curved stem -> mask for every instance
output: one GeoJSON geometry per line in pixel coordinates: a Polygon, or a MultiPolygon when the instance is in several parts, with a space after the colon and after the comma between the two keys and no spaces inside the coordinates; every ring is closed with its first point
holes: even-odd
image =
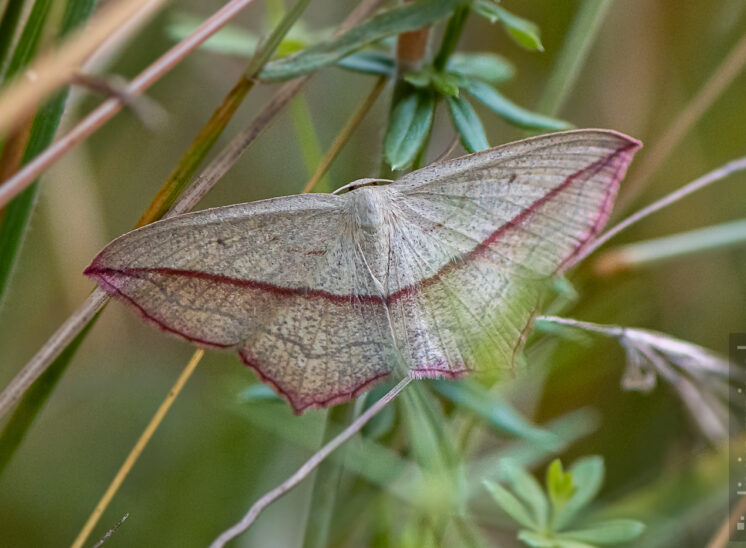
{"type": "Polygon", "coordinates": [[[209,548],[221,548],[229,541],[246,531],[265,508],[294,488],[329,456],[336,449],[360,430],[371,419],[398,395],[413,379],[408,376],[403,379],[386,394],[363,413],[344,430],[318,451],[285,481],[264,495],[253,504],[245,516],[237,523],[219,535],[209,548]]]}
{"type": "Polygon", "coordinates": [[[594,241],[588,247],[575,257],[570,266],[574,266],[619,233],[635,223],[693,193],[736,172],[746,170],[746,156],[732,161],[710,172],[638,211],[610,229],[594,241]]]}

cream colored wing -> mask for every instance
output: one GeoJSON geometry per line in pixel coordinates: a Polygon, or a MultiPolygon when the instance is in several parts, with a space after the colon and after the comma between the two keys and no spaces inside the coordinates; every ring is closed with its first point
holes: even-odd
{"type": "Polygon", "coordinates": [[[603,227],[609,215],[618,184],[640,143],[619,133],[600,130],[582,130],[552,134],[520,141],[416,171],[386,188],[395,207],[395,221],[391,234],[388,288],[389,310],[399,346],[412,372],[419,376],[458,376],[469,370],[510,365],[521,347],[546,280],[563,269],[603,227]]]}
{"type": "Polygon", "coordinates": [[[236,349],[243,361],[287,398],[297,413],[310,406],[324,406],[349,399],[376,380],[388,374],[393,363],[391,338],[386,316],[383,296],[372,282],[359,246],[350,245],[350,218],[344,207],[345,196],[302,195],[207,210],[154,223],[120,237],[103,250],[85,271],[105,290],[138,310],[146,320],[169,332],[203,346],[236,349]]]}

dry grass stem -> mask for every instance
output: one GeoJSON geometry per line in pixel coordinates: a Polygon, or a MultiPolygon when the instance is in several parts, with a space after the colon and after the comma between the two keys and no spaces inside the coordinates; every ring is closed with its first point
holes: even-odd
{"type": "Polygon", "coordinates": [[[301,193],[307,193],[312,191],[315,186],[323,176],[346,143],[349,139],[352,133],[358,126],[364,117],[373,105],[383,89],[387,81],[387,77],[379,77],[370,93],[363,102],[353,113],[335,139],[314,173],[302,190],[301,193]]]}
{"type": "Polygon", "coordinates": [[[69,82],[85,61],[105,42],[110,39],[123,24],[136,16],[140,25],[145,24],[168,0],[116,0],[106,4],[91,19],[89,23],[75,33],[61,45],[41,56],[22,74],[13,81],[0,96],[0,132],[6,131],[13,127],[23,118],[28,115],[45,99],[61,86],[69,82]]]}
{"type": "Polygon", "coordinates": [[[716,69],[706,83],[695,96],[684,108],[681,113],[655,142],[651,151],[647,154],[636,172],[636,176],[625,185],[624,192],[620,197],[617,204],[617,210],[622,211],[638,196],[650,178],[703,115],[722,94],[741,72],[746,64],[746,35],[744,35],[716,69]]]}
{"type": "Polygon", "coordinates": [[[82,548],[82,547],[103,513],[136,462],[147,444],[195,369],[204,354],[204,350],[198,349],[194,353],[175,383],[143,432],[128,456],[73,543],[71,548],[82,548]]]}
{"type": "Polygon", "coordinates": [[[689,183],[659,200],[641,209],[605,232],[580,253],[575,258],[570,266],[576,265],[612,238],[630,226],[695,192],[727,177],[732,174],[746,169],[746,157],[742,157],[716,169],[689,183]]]}

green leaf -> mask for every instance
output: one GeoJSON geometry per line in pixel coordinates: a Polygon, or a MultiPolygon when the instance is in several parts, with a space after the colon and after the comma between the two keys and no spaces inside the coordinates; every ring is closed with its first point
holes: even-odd
{"type": "Polygon", "coordinates": [[[272,388],[264,384],[258,383],[249,386],[239,394],[239,400],[243,403],[252,403],[266,401],[281,401],[280,397],[272,388]]]}
{"type": "Polygon", "coordinates": [[[415,72],[410,72],[403,75],[403,79],[414,87],[423,88],[427,87],[431,84],[431,80],[433,76],[433,72],[430,68],[426,68],[415,72]]]}
{"type": "Polygon", "coordinates": [[[532,547],[537,548],[595,548],[594,546],[573,541],[561,540],[533,531],[520,530],[517,536],[519,540],[532,547]]]}
{"type": "Polygon", "coordinates": [[[559,539],[532,531],[521,530],[518,534],[518,539],[530,546],[536,548],[597,548],[592,545],[586,543],[578,542],[573,540],[559,539]]]}
{"type": "MultiPolygon", "coordinates": [[[[244,56],[249,56],[253,54],[259,42],[258,36],[249,30],[233,25],[227,25],[213,35],[200,45],[200,49],[221,54],[244,56]]],[[[179,42],[191,34],[198,26],[204,22],[203,18],[184,13],[175,13],[170,18],[165,27],[166,36],[174,42],[179,42]]]]}
{"type": "Polygon", "coordinates": [[[504,511],[517,522],[525,527],[533,529],[537,528],[537,525],[527,509],[516,497],[507,490],[498,484],[485,479],[483,483],[495,501],[500,507],[504,511]]]}
{"type": "Polygon", "coordinates": [[[425,142],[432,123],[435,104],[432,94],[428,92],[414,91],[407,95],[403,96],[392,112],[392,117],[384,141],[384,154],[387,162],[391,165],[392,169],[401,169],[410,165],[425,142]]]}
{"type": "MultiPolygon", "coordinates": [[[[387,405],[368,422],[362,429],[362,433],[365,438],[372,440],[378,439],[389,433],[394,427],[396,423],[396,406],[392,405],[387,405]]],[[[381,398],[393,387],[390,383],[377,386],[365,394],[364,398],[364,409],[367,410],[370,406],[381,398]]]]}
{"type": "Polygon", "coordinates": [[[603,458],[595,456],[581,458],[570,467],[576,491],[562,508],[558,509],[555,513],[553,521],[554,528],[558,530],[563,529],[574,520],[578,513],[592,501],[598,493],[603,482],[604,472],[603,458]]]}
{"type": "Polygon", "coordinates": [[[525,503],[529,505],[539,529],[544,530],[548,521],[549,505],[547,498],[540,485],[533,476],[510,459],[503,460],[503,468],[505,472],[505,476],[515,492],[525,503]]]}
{"type": "MultiPolygon", "coordinates": [[[[199,49],[221,54],[248,57],[254,54],[260,41],[259,36],[254,32],[236,25],[227,25],[209,38],[201,45],[199,49]]],[[[293,25],[289,31],[279,26],[275,29],[274,34],[283,37],[277,46],[269,45],[266,51],[273,51],[275,57],[284,57],[301,50],[316,42],[328,39],[331,33],[330,29],[313,30],[306,27],[302,21],[295,21],[289,18],[293,25]]],[[[196,28],[204,22],[203,18],[190,14],[181,12],[171,16],[165,28],[165,32],[168,38],[176,42],[180,41],[192,34],[196,28]]]]}
{"type": "Polygon", "coordinates": [[[554,507],[559,508],[567,502],[575,492],[572,473],[568,472],[564,472],[560,459],[555,459],[550,465],[547,470],[547,490],[554,507]]]}
{"type": "Polygon", "coordinates": [[[387,76],[392,77],[395,73],[395,62],[391,57],[385,54],[377,52],[356,52],[337,61],[337,66],[351,71],[382,76],[387,76]]]}
{"type": "Polygon", "coordinates": [[[431,24],[449,15],[462,0],[420,0],[416,2],[404,4],[385,11],[352,29],[339,37],[308,48],[294,55],[269,63],[260,74],[260,78],[266,81],[279,81],[291,79],[316,70],[333,63],[366,45],[386,37],[418,29],[431,24]]]}
{"type": "Polygon", "coordinates": [[[527,49],[537,51],[544,51],[540,38],[540,31],[538,26],[534,23],[518,16],[506,10],[490,0],[477,0],[472,4],[472,9],[479,14],[493,22],[500,21],[507,32],[518,44],[527,49]]]}
{"type": "Polygon", "coordinates": [[[491,110],[510,123],[524,128],[548,130],[552,131],[567,129],[574,126],[565,121],[549,117],[526,110],[507,99],[494,88],[480,80],[471,80],[467,86],[469,93],[491,110]]]}
{"type": "Polygon", "coordinates": [[[482,124],[472,107],[465,99],[458,97],[446,96],[447,102],[453,123],[461,137],[461,143],[468,152],[475,152],[487,149],[489,146],[482,124]]]}
{"type": "Polygon", "coordinates": [[[454,53],[450,58],[447,66],[449,70],[458,72],[468,77],[475,78],[493,84],[501,83],[512,79],[515,73],[515,69],[511,63],[500,55],[488,52],[483,53],[454,53]]]}
{"type": "Polygon", "coordinates": [[[510,12],[499,6],[495,6],[495,9],[499,15],[501,22],[507,30],[509,35],[520,45],[527,49],[531,50],[544,51],[540,38],[540,31],[537,25],[510,12]]]}
{"type": "Polygon", "coordinates": [[[471,411],[484,419],[491,425],[501,431],[524,438],[545,449],[555,449],[559,447],[560,441],[556,435],[531,423],[505,401],[487,390],[475,381],[470,380],[458,381],[436,380],[430,382],[436,391],[458,405],[471,411]]]}
{"type": "Polygon", "coordinates": [[[434,72],[432,76],[432,83],[436,90],[442,94],[447,96],[458,97],[459,95],[459,88],[460,84],[464,83],[462,77],[456,73],[452,73],[434,72]]]}
{"type": "MultiPolygon", "coordinates": [[[[36,181],[9,203],[0,219],[0,302],[4,296],[26,231],[37,193],[38,186],[36,181]]],[[[5,73],[5,78],[10,80],[24,68],[35,55],[51,4],[51,0],[43,0],[34,3],[5,73]]],[[[50,143],[56,131],[64,106],[67,95],[67,90],[56,94],[35,116],[28,142],[21,163],[26,164],[50,143]]]]}
{"type": "Polygon", "coordinates": [[[631,541],[641,535],[645,528],[645,525],[639,521],[626,519],[615,519],[596,523],[592,526],[584,529],[579,530],[567,531],[557,535],[558,538],[588,542],[598,544],[611,544],[631,541]]]}

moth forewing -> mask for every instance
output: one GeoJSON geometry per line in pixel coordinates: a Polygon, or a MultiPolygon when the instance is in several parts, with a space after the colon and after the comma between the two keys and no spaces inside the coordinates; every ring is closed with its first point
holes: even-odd
{"type": "Polygon", "coordinates": [[[241,359],[289,401],[295,411],[347,401],[386,376],[403,374],[395,364],[401,363],[407,374],[417,377],[457,377],[472,371],[511,365],[520,351],[546,280],[567,267],[606,224],[620,180],[640,142],[608,130],[576,130],[531,138],[423,168],[387,186],[351,185],[346,193],[335,196],[321,194],[290,196],[197,212],[161,221],[120,237],[105,248],[85,271],[108,292],[134,308],[148,321],[197,345],[236,349],[241,359]]]}

